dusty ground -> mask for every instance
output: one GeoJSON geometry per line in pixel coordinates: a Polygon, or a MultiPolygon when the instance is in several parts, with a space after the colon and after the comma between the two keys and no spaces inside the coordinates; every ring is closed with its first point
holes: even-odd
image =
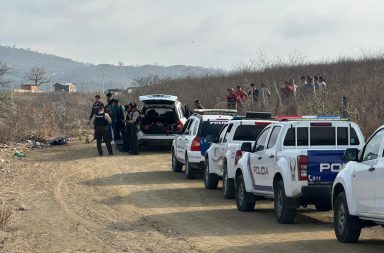
{"type": "Polygon", "coordinates": [[[273,215],[272,203],[267,201],[258,203],[256,211],[251,213],[241,213],[237,211],[233,200],[223,200],[220,190],[204,190],[201,180],[186,180],[183,173],[177,174],[170,171],[170,151],[148,151],[133,157],[116,152],[115,156],[95,157],[96,149],[93,144],[70,144],[65,146],[49,149],[29,152],[27,158],[21,158],[14,162],[10,170],[0,172],[0,198],[6,201],[13,211],[12,220],[5,228],[0,229],[0,252],[247,252],[384,252],[384,230],[380,227],[364,229],[359,244],[342,244],[337,242],[333,233],[331,212],[323,213],[312,210],[301,210],[294,225],[278,225],[273,215]]]}

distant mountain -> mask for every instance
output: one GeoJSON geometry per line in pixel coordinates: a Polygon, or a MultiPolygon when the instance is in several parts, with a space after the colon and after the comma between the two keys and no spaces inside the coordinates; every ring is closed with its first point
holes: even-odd
{"type": "MultiPolygon", "coordinates": [[[[16,86],[22,83],[26,83],[24,76],[31,68],[36,67],[45,69],[49,74],[53,76],[53,82],[73,82],[77,84],[79,91],[96,91],[101,90],[104,84],[105,89],[112,88],[120,88],[132,86],[135,80],[151,76],[152,77],[158,76],[160,78],[170,77],[201,76],[211,74],[215,74],[224,72],[223,70],[193,66],[178,65],[170,66],[147,65],[135,66],[123,66],[108,64],[101,64],[97,65],[86,63],[77,62],[70,59],[48,54],[41,53],[27,49],[23,49],[5,46],[0,46],[0,61],[8,64],[11,68],[7,76],[16,86]]],[[[49,89],[49,85],[43,85],[42,89],[49,89]]]]}

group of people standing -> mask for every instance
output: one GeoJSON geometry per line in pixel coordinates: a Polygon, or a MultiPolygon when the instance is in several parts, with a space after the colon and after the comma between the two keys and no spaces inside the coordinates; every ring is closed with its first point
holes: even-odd
{"type": "Polygon", "coordinates": [[[260,87],[256,87],[255,83],[251,83],[248,92],[245,92],[239,84],[236,88],[237,89],[230,88],[227,90],[228,92],[226,99],[227,103],[227,108],[230,109],[236,109],[241,113],[243,112],[243,108],[245,103],[248,98],[250,98],[252,108],[253,110],[256,105],[256,104],[260,102],[264,105],[267,103],[269,98],[270,98],[271,94],[270,90],[266,87],[264,83],[261,83],[260,87]]]}
{"type": "Polygon", "coordinates": [[[90,122],[94,129],[94,139],[96,139],[98,153],[101,157],[104,153],[100,144],[104,141],[106,145],[109,155],[113,155],[113,151],[111,143],[114,139],[115,144],[120,147],[120,151],[135,155],[139,155],[139,148],[138,137],[140,113],[137,109],[137,105],[133,102],[126,106],[121,106],[117,98],[113,98],[111,93],[107,93],[106,96],[107,103],[105,105],[101,100],[100,95],[95,95],[95,101],[93,104],[90,117],[90,122]]]}
{"type": "Polygon", "coordinates": [[[300,80],[300,86],[296,85],[294,81],[294,80],[285,81],[280,87],[280,89],[283,95],[283,97],[286,97],[297,96],[298,90],[300,90],[300,94],[315,94],[325,92],[327,89],[327,85],[324,77],[320,76],[302,75],[301,79],[300,80]]]}

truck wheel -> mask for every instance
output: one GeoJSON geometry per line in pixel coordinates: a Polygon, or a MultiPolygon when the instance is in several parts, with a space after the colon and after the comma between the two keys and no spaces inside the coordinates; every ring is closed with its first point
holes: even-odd
{"type": "Polygon", "coordinates": [[[323,202],[317,202],[319,203],[315,203],[315,208],[319,211],[323,211],[323,212],[327,211],[332,210],[332,208],[331,203],[323,202]]]}
{"type": "Polygon", "coordinates": [[[204,162],[204,184],[206,189],[217,189],[219,179],[217,175],[209,172],[209,164],[208,157],[207,157],[204,162]]]}
{"type": "Polygon", "coordinates": [[[360,222],[358,218],[349,214],[349,212],[345,194],[346,193],[342,192],[337,196],[334,208],[334,227],[336,236],[339,241],[346,243],[357,242],[359,238],[361,231],[361,226],[360,222]]]}
{"type": "Polygon", "coordinates": [[[253,211],[255,206],[256,201],[254,196],[250,193],[246,192],[246,190],[244,182],[243,175],[239,175],[236,179],[236,185],[235,192],[237,209],[242,212],[246,212],[253,211]]]}
{"type": "Polygon", "coordinates": [[[224,164],[223,173],[223,194],[225,199],[233,199],[235,196],[235,190],[234,179],[230,178],[228,178],[227,166],[225,162],[224,164]]]}
{"type": "Polygon", "coordinates": [[[296,208],[289,208],[287,207],[288,203],[288,200],[285,194],[284,184],[282,180],[278,181],[274,188],[274,210],[275,216],[277,220],[280,224],[288,224],[293,223],[296,213],[296,208]]]}
{"type": "Polygon", "coordinates": [[[181,172],[182,170],[182,165],[177,159],[175,153],[174,155],[174,151],[172,151],[172,171],[175,172],[181,172]]]}
{"type": "Polygon", "coordinates": [[[196,175],[196,172],[194,168],[192,168],[188,160],[188,158],[186,155],[185,162],[185,168],[186,178],[189,179],[194,179],[196,175]]]}

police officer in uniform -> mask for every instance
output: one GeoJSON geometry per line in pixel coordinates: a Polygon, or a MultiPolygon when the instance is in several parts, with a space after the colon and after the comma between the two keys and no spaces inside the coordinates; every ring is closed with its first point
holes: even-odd
{"type": "Polygon", "coordinates": [[[103,139],[105,143],[109,154],[109,155],[113,155],[113,154],[110,135],[108,133],[108,128],[112,121],[110,117],[107,112],[106,114],[104,111],[104,106],[100,106],[98,109],[98,112],[94,114],[91,120],[91,124],[94,126],[95,132],[95,136],[97,143],[97,147],[99,155],[101,156],[103,155],[103,151],[101,145],[103,139]]]}
{"type": "Polygon", "coordinates": [[[95,101],[92,106],[90,117],[89,119],[91,120],[93,118],[94,114],[96,114],[98,111],[99,107],[104,107],[104,105],[100,100],[100,95],[96,95],[95,97],[95,101]]]}
{"type": "Polygon", "coordinates": [[[128,114],[129,121],[128,119],[126,123],[130,125],[129,148],[129,154],[134,155],[138,155],[139,153],[139,144],[138,137],[139,125],[140,113],[137,109],[137,107],[136,103],[131,103],[130,106],[130,110],[128,114]]]}

